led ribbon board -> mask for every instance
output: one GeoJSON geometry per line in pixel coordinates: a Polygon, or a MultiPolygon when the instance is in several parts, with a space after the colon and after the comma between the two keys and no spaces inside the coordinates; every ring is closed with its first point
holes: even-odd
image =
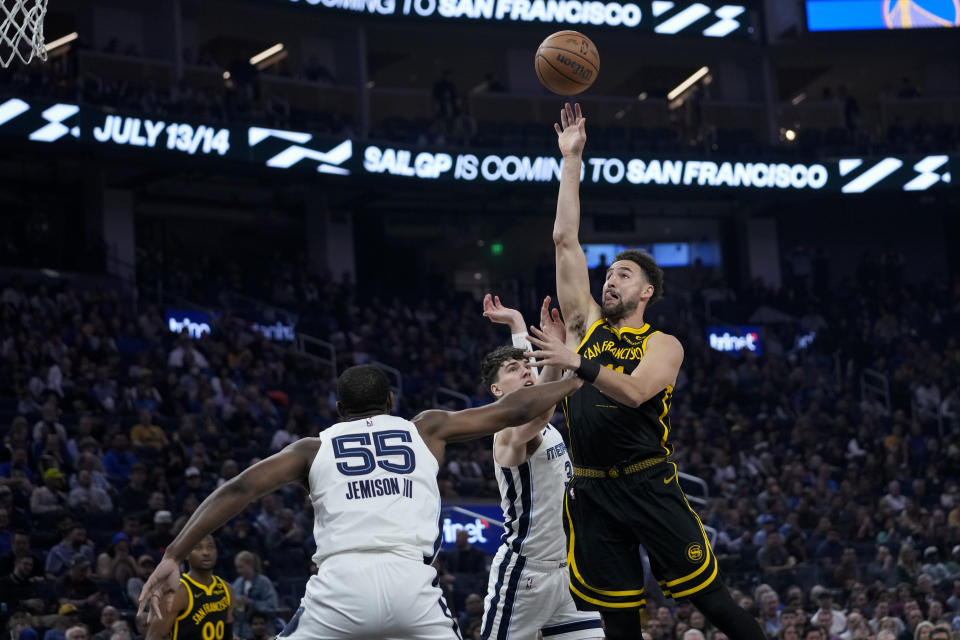
{"type": "Polygon", "coordinates": [[[481,22],[507,24],[555,25],[559,28],[598,27],[624,28],[655,34],[713,38],[746,37],[753,33],[752,14],[743,4],[712,1],[705,2],[650,0],[269,0],[274,4],[293,5],[312,10],[372,16],[387,16],[399,19],[437,19],[450,22],[481,22]]]}
{"type": "MultiPolygon", "coordinates": [[[[71,104],[0,98],[0,136],[28,141],[60,153],[79,145],[146,159],[186,158],[210,164],[222,163],[224,171],[240,163],[260,166],[266,171],[282,171],[366,179],[475,184],[557,185],[562,161],[559,156],[526,154],[523,150],[505,151],[426,149],[314,135],[309,132],[160,119],[127,113],[111,113],[71,104]]],[[[959,159],[942,153],[923,156],[849,157],[820,161],[781,161],[760,157],[677,157],[654,155],[618,156],[598,154],[585,157],[581,175],[583,184],[637,192],[652,190],[712,193],[717,192],[769,193],[790,192],[857,194],[885,191],[917,192],[953,187],[952,168],[959,159]]],[[[543,135],[554,136],[548,125],[543,135]]]]}
{"type": "Polygon", "coordinates": [[[885,30],[902,29],[951,28],[960,27],[960,3],[956,0],[806,0],[807,26],[809,31],[885,30]]]}

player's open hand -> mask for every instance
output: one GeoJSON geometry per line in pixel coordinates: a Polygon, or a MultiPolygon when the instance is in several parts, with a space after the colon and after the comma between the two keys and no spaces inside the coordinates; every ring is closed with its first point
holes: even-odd
{"type": "Polygon", "coordinates": [[[532,326],[529,329],[528,340],[540,350],[523,353],[524,357],[530,359],[525,363],[527,367],[542,367],[551,366],[567,370],[576,370],[580,365],[580,356],[565,345],[564,338],[548,334],[532,326]]]}
{"type": "Polygon", "coordinates": [[[578,102],[572,109],[570,103],[566,103],[561,111],[560,123],[553,124],[558,135],[558,144],[563,157],[581,155],[586,141],[585,124],[586,119],[582,115],[581,108],[578,102]]]}
{"type": "Polygon", "coordinates": [[[546,296],[543,302],[540,312],[540,329],[547,335],[558,339],[564,341],[566,337],[565,326],[561,318],[559,310],[555,308],[551,310],[550,305],[552,300],[550,296],[546,296]]]}
{"type": "Polygon", "coordinates": [[[138,603],[138,614],[146,609],[148,613],[148,623],[162,616],[164,607],[169,607],[179,584],[180,578],[180,567],[173,559],[164,557],[147,580],[142,588],[138,603]]]}
{"type": "Polygon", "coordinates": [[[502,304],[498,296],[493,296],[488,293],[483,300],[483,317],[490,319],[493,323],[508,325],[513,333],[522,333],[525,329],[523,316],[518,310],[507,307],[502,304]]]}

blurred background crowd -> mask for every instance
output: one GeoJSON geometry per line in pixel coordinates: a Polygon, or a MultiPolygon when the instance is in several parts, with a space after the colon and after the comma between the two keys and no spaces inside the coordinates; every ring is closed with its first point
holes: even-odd
{"type": "MultiPolygon", "coordinates": [[[[794,288],[732,290],[721,282],[687,274],[697,287],[676,289],[648,321],[680,336],[687,352],[672,411],[679,469],[707,483],[701,518],[711,529],[721,569],[769,634],[792,638],[812,624],[824,629],[822,640],[914,635],[929,640],[927,622],[960,630],[960,330],[960,281],[913,286],[900,283],[899,261],[890,257],[862,263],[857,279],[825,291],[809,279],[794,288]],[[794,321],[764,325],[765,353],[736,356],[709,348],[698,313],[703,296],[720,293],[720,305],[754,308],[774,306],[794,321]],[[889,378],[889,395],[883,399],[862,392],[857,373],[868,367],[889,378]]],[[[315,435],[336,421],[333,371],[254,331],[226,313],[199,340],[170,330],[157,306],[117,290],[87,289],[69,283],[15,278],[2,284],[0,403],[4,447],[0,453],[0,561],[5,623],[54,640],[78,623],[106,640],[142,635],[132,616],[140,587],[172,537],[209,492],[263,456],[299,438],[315,435]]],[[[397,411],[406,418],[437,403],[438,388],[458,391],[473,405],[490,401],[478,382],[481,355],[509,337],[480,316],[479,305],[466,295],[381,296],[376,292],[292,271],[270,275],[272,303],[288,305],[335,346],[337,367],[380,361],[403,372],[397,411]]],[[[252,638],[251,613],[263,613],[267,634],[296,606],[313,552],[311,506],[302,491],[291,488],[266,497],[218,533],[219,572],[232,581],[238,597],[239,637],[252,638]]],[[[477,626],[489,560],[462,535],[437,561],[450,600],[470,632],[477,626]]],[[[444,500],[498,498],[488,439],[451,447],[439,478],[444,500]]],[[[658,640],[696,629],[716,638],[690,608],[665,602],[650,608],[646,632],[658,640]]],[[[239,270],[226,269],[206,279],[213,300],[228,298],[231,288],[258,290],[239,270]]],[[[198,296],[187,272],[172,270],[166,286],[198,296]]]]}

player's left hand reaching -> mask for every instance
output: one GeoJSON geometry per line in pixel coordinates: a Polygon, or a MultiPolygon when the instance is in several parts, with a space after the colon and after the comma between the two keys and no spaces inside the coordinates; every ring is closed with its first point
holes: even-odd
{"type": "Polygon", "coordinates": [[[503,305],[498,296],[493,296],[488,293],[483,300],[483,316],[489,319],[496,324],[503,324],[509,326],[512,333],[523,333],[525,329],[524,319],[521,313],[517,310],[503,305]]]}
{"type": "Polygon", "coordinates": [[[163,609],[162,605],[169,605],[178,587],[180,579],[180,565],[172,559],[164,557],[159,563],[143,586],[138,602],[138,614],[146,609],[148,613],[148,622],[162,616],[163,609]]]}
{"type": "Polygon", "coordinates": [[[550,296],[545,296],[540,312],[540,329],[546,334],[565,342],[566,334],[565,325],[561,317],[559,309],[555,308],[551,310],[550,307],[552,300],[550,296]]]}
{"type": "Polygon", "coordinates": [[[529,329],[528,341],[540,350],[523,353],[524,357],[534,359],[527,366],[543,367],[550,366],[568,370],[575,370],[580,366],[581,356],[565,345],[563,332],[558,335],[552,327],[549,334],[531,325],[529,329]]]}

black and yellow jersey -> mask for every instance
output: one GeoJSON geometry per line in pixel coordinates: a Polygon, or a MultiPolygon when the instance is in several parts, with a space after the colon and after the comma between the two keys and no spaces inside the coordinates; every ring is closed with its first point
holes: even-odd
{"type": "Polygon", "coordinates": [[[232,640],[232,623],[228,623],[228,616],[231,603],[230,593],[225,582],[219,576],[214,576],[211,585],[200,584],[188,574],[183,574],[179,580],[188,591],[188,606],[177,618],[171,632],[171,640],[232,640]]]}
{"type": "MultiPolygon", "coordinates": [[[[627,406],[609,397],[592,385],[583,385],[579,390],[565,399],[563,405],[569,431],[570,445],[569,454],[574,465],[589,467],[607,467],[653,457],[670,455],[674,450],[668,442],[670,427],[669,411],[674,387],[669,386],[638,407],[627,406]]],[[[637,329],[625,327],[619,330],[613,327],[603,318],[591,325],[576,352],[586,359],[599,361],[600,365],[630,375],[643,357],[649,337],[656,332],[647,324],[637,329]]]]}

